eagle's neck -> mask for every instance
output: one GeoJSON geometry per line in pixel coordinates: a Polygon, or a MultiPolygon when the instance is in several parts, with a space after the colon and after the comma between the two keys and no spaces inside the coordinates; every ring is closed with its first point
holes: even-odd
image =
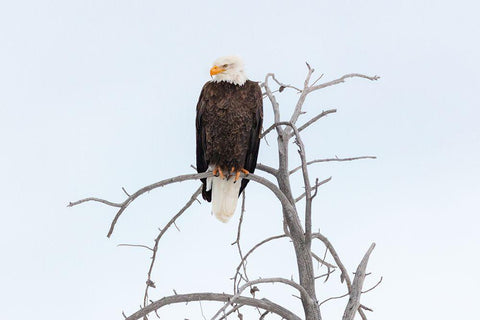
{"type": "Polygon", "coordinates": [[[247,80],[247,78],[243,70],[239,70],[241,71],[230,72],[228,71],[215,75],[213,81],[216,82],[222,82],[222,81],[230,83],[241,86],[244,85],[247,80]]]}

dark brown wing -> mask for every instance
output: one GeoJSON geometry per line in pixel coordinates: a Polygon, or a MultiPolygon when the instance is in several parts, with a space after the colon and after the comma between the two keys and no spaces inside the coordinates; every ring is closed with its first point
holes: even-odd
{"type": "MultiPolygon", "coordinates": [[[[243,167],[251,173],[254,173],[256,167],[259,148],[260,142],[260,136],[262,128],[263,120],[263,103],[262,94],[260,86],[256,83],[252,83],[252,91],[251,101],[254,105],[255,116],[253,121],[249,139],[249,143],[245,163],[243,167]]],[[[241,186],[239,191],[239,195],[242,193],[249,181],[248,179],[242,179],[241,186]]]]}
{"type": "MultiPolygon", "coordinates": [[[[196,122],[196,160],[197,172],[200,173],[207,171],[209,163],[206,159],[206,138],[205,129],[202,124],[202,118],[205,108],[206,104],[205,95],[204,93],[210,83],[206,83],[202,89],[197,105],[196,122]]],[[[203,184],[202,193],[203,198],[209,202],[211,201],[211,190],[206,192],[206,179],[201,179],[203,184]]]]}

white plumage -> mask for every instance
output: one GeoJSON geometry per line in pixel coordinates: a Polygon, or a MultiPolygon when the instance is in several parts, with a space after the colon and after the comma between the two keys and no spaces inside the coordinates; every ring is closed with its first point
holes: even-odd
{"type": "Polygon", "coordinates": [[[233,56],[229,56],[221,57],[214,61],[213,65],[221,67],[225,65],[225,71],[222,72],[213,76],[213,81],[218,82],[224,81],[238,85],[242,85],[246,82],[247,78],[244,72],[244,64],[241,58],[237,56],[231,55],[233,56]]]}
{"type": "Polygon", "coordinates": [[[219,220],[224,223],[228,222],[230,218],[234,215],[238,199],[239,192],[242,178],[239,178],[235,183],[233,177],[229,179],[217,177],[211,177],[207,178],[206,189],[207,191],[212,190],[212,214],[219,220]]]}

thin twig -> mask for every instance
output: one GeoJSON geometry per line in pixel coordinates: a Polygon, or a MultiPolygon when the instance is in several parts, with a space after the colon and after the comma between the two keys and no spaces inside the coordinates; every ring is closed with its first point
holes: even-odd
{"type": "Polygon", "coordinates": [[[334,273],[336,269],[332,269],[332,271],[330,272],[325,273],[318,276],[315,276],[314,280],[315,278],[315,280],[318,279],[325,277],[326,277],[324,281],[325,282],[327,282],[329,278],[330,274],[334,273]]]}
{"type": "Polygon", "coordinates": [[[341,271],[341,277],[342,283],[344,279],[345,280],[349,294],[351,292],[351,288],[352,286],[350,278],[346,269],[339,257],[339,256],[333,246],[330,242],[326,237],[319,233],[314,233],[316,234],[312,234],[312,238],[316,238],[322,241],[324,244],[328,249],[338,267],[341,271]]]}
{"type": "Polygon", "coordinates": [[[367,79],[373,81],[377,80],[381,77],[374,75],[376,76],[368,76],[361,74],[355,73],[351,73],[353,74],[347,74],[337,79],[321,84],[314,86],[309,87],[307,91],[310,92],[318,90],[327,87],[335,85],[341,83],[345,82],[346,79],[349,78],[357,77],[367,79]]]}
{"type": "MultiPolygon", "coordinates": [[[[290,88],[295,90],[300,93],[302,90],[294,86],[290,85],[288,85],[284,84],[277,80],[274,74],[271,74],[272,79],[281,87],[279,88],[290,88]]],[[[284,89],[279,89],[280,92],[284,91],[282,90],[284,89]]]]}
{"type": "Polygon", "coordinates": [[[204,314],[202,305],[202,301],[199,301],[200,308],[201,312],[201,314],[204,320],[207,320],[204,314]]]}
{"type": "Polygon", "coordinates": [[[359,313],[362,319],[363,320],[367,320],[367,318],[364,312],[360,306],[358,309],[358,313],[359,313]]]}
{"type": "Polygon", "coordinates": [[[282,283],[290,286],[296,289],[304,296],[310,299],[311,298],[307,291],[301,286],[295,282],[284,278],[277,277],[273,278],[266,278],[249,281],[240,287],[235,295],[231,297],[227,303],[225,303],[223,307],[217,311],[217,313],[210,320],[215,320],[221,313],[225,311],[228,306],[236,302],[237,299],[241,297],[241,293],[247,288],[252,286],[256,284],[265,283],[282,283]]]}
{"type": "MultiPolygon", "coordinates": [[[[287,237],[288,237],[285,233],[281,235],[273,236],[265,239],[258,243],[247,252],[238,265],[236,269],[235,274],[233,278],[234,280],[234,284],[237,282],[237,278],[239,275],[241,276],[239,271],[243,264],[250,255],[251,254],[258,248],[264,244],[273,240],[282,238],[287,237]]],[[[236,289],[234,292],[237,293],[236,289]]],[[[236,288],[236,285],[233,287],[236,288]]]]}
{"type": "Polygon", "coordinates": [[[313,258],[323,265],[325,265],[329,271],[330,268],[335,268],[337,267],[327,262],[323,259],[319,257],[319,256],[312,252],[312,254],[313,258]]]}
{"type": "MultiPolygon", "coordinates": [[[[242,252],[240,243],[241,231],[242,224],[245,211],[245,191],[242,192],[242,197],[241,214],[239,220],[237,232],[237,236],[236,241],[231,245],[236,244],[241,261],[241,264],[243,268],[243,274],[247,282],[249,281],[246,269],[246,260],[244,260],[243,254],[242,252]]],[[[236,294],[238,284],[234,282],[234,291],[236,294]]]]}
{"type": "Polygon", "coordinates": [[[122,189],[127,196],[130,197],[131,196],[126,190],[123,186],[122,189]]]}
{"type": "Polygon", "coordinates": [[[120,244],[116,245],[119,247],[121,246],[136,247],[140,247],[145,248],[149,250],[154,251],[154,249],[149,247],[145,245],[133,244],[120,244]]]}
{"type": "Polygon", "coordinates": [[[324,111],[311,119],[297,129],[300,133],[302,131],[317,121],[321,118],[324,117],[329,114],[337,112],[337,110],[336,109],[332,109],[330,110],[324,111]]]}
{"type": "Polygon", "coordinates": [[[361,304],[360,303],[359,308],[367,311],[373,312],[373,309],[370,308],[365,306],[366,305],[361,304]]]}
{"type": "Polygon", "coordinates": [[[324,74],[323,73],[310,85],[313,86],[322,78],[323,78],[324,74]]]}
{"type": "MultiPolygon", "coordinates": [[[[270,73],[265,76],[265,81],[260,85],[265,88],[265,92],[271,103],[273,109],[274,115],[274,122],[276,123],[280,121],[280,114],[279,105],[268,84],[268,78],[270,77],[274,77],[274,73],[270,73]]],[[[278,127],[275,128],[277,128],[277,132],[280,136],[282,133],[282,129],[278,127]]],[[[265,135],[264,133],[261,137],[265,135]]]]}
{"type": "Polygon", "coordinates": [[[163,229],[160,229],[160,232],[154,241],[153,253],[147,275],[147,282],[146,280],[147,285],[145,289],[144,298],[144,308],[147,304],[148,298],[148,291],[150,287],[154,287],[154,283],[151,279],[152,270],[155,263],[158,249],[158,245],[160,240],[166,232],[175,222],[195,201],[202,191],[201,185],[192,195],[188,201],[180,210],[175,216],[173,216],[163,229]]]}
{"type": "MultiPolygon", "coordinates": [[[[338,162],[349,161],[364,159],[377,159],[377,157],[375,156],[358,156],[360,157],[342,158],[338,158],[318,159],[310,161],[307,162],[307,165],[310,165],[315,163],[326,162],[330,162],[334,161],[338,162]]],[[[289,174],[293,174],[294,173],[302,168],[301,165],[290,171],[289,174]]]]}
{"type": "Polygon", "coordinates": [[[361,292],[363,294],[371,291],[377,287],[382,281],[383,279],[383,275],[378,282],[372,287],[366,290],[361,292]]]}
{"type": "Polygon", "coordinates": [[[338,296],[331,297],[326,299],[319,303],[319,307],[320,306],[325,303],[332,300],[339,299],[346,297],[350,294],[349,293],[345,293],[345,294],[338,296]]]}
{"type": "MultiPolygon", "coordinates": [[[[323,180],[319,182],[316,182],[314,188],[317,188],[322,185],[331,181],[332,177],[330,177],[328,178],[323,180]]],[[[306,195],[305,191],[304,193],[299,196],[296,198],[295,199],[295,203],[303,199],[306,195]]]]}
{"type": "Polygon", "coordinates": [[[234,305],[236,306],[221,316],[219,319],[220,320],[226,319],[229,315],[233,313],[242,307],[242,305],[238,304],[236,305],[234,305]]]}

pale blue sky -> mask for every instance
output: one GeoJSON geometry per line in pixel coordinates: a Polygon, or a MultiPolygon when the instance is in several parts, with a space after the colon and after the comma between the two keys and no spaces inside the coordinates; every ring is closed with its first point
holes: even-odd
{"type": "MultiPolygon", "coordinates": [[[[377,83],[356,79],[311,95],[305,104],[306,118],[330,107],[339,110],[304,133],[310,159],[337,156],[378,155],[378,160],[314,165],[310,176],[334,179],[320,190],[315,205],[315,224],[334,244],[352,272],[373,240],[377,243],[368,269],[374,273],[366,280],[366,287],[385,277],[378,289],[365,295],[362,301],[376,311],[368,319],[469,319],[477,313],[480,259],[480,203],[479,55],[479,5],[472,1],[308,1],[176,2],[174,1],[5,1],[0,4],[0,192],[2,200],[0,234],[0,295],[2,319],[120,319],[122,309],[130,315],[141,302],[150,253],[137,248],[116,248],[122,242],[151,244],[159,228],[181,207],[198,185],[192,181],[158,190],[138,200],[121,218],[112,239],[105,238],[114,209],[93,204],[67,209],[67,202],[94,195],[118,201],[123,198],[122,185],[130,191],[170,176],[192,172],[190,165],[195,162],[194,120],[196,102],[212,61],[219,56],[234,53],[244,57],[249,78],[262,81],[267,72],[274,72],[282,82],[302,85],[307,60],[327,81],[353,71],[382,77],[377,83]]],[[[156,299],[174,292],[211,291],[228,292],[232,287],[229,280],[238,261],[233,243],[238,215],[226,226],[209,215],[210,206],[195,204],[179,222],[180,233],[172,229],[161,245],[154,276],[158,289],[151,294],[156,299]]],[[[275,198],[262,187],[251,183],[247,189],[248,210],[245,222],[244,249],[249,248],[260,239],[281,233],[281,214],[273,204],[275,198]]],[[[285,240],[262,250],[249,264],[251,278],[295,274],[289,244],[285,240]]],[[[265,285],[260,292],[296,311],[302,307],[285,287],[265,285]]],[[[161,312],[166,319],[199,319],[197,303],[184,307],[161,312]]],[[[270,147],[262,143],[259,162],[275,164],[274,136],[269,137],[270,147]]],[[[343,287],[332,281],[325,287],[319,286],[319,299],[345,292],[343,287]]],[[[338,319],[345,300],[325,305],[324,319],[338,319]]],[[[279,96],[284,117],[291,109],[297,95],[285,92],[279,96]]],[[[265,104],[266,125],[271,123],[271,108],[265,104]]]]}

